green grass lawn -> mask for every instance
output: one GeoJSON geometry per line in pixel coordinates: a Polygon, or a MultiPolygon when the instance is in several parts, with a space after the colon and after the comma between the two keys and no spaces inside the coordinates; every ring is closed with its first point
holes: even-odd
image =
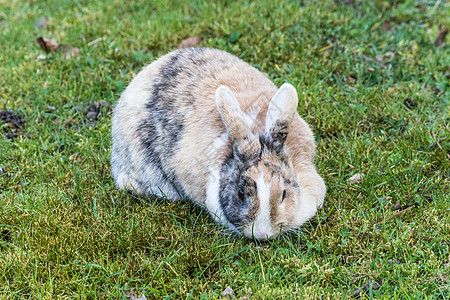
{"type": "Polygon", "coordinates": [[[435,47],[435,40],[442,28],[450,28],[450,4],[445,1],[268,1],[238,2],[170,1],[129,1],[0,0],[0,110],[12,110],[23,115],[25,124],[20,127],[4,123],[0,131],[0,299],[102,298],[121,299],[130,291],[148,298],[218,298],[228,285],[238,299],[306,298],[345,299],[355,296],[388,299],[450,299],[450,131],[449,98],[450,56],[449,45],[435,47]],[[262,243],[226,235],[202,210],[186,203],[159,202],[149,198],[138,198],[115,188],[110,171],[110,108],[133,77],[144,65],[175,48],[182,40],[194,36],[203,37],[202,46],[225,50],[240,57],[267,74],[279,86],[287,80],[299,90],[299,114],[312,126],[317,142],[316,164],[328,187],[325,204],[314,219],[293,235],[262,243]],[[39,35],[80,49],[80,55],[69,60],[62,53],[50,54],[48,59],[37,59],[43,52],[35,40],[39,35]],[[355,174],[365,174],[360,182],[347,181],[355,174]],[[97,120],[87,119],[86,109],[93,109],[97,120]],[[47,22],[37,22],[43,16],[47,22]]]}

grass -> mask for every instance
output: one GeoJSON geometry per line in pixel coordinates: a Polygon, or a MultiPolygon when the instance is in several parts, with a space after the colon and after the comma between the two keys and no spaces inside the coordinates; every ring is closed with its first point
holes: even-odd
{"type": "Polygon", "coordinates": [[[435,47],[434,41],[442,26],[449,28],[449,4],[445,1],[281,1],[229,2],[135,1],[132,5],[124,1],[14,1],[0,0],[0,110],[11,109],[24,115],[26,125],[20,130],[3,125],[0,138],[0,295],[2,299],[98,298],[124,299],[126,290],[151,298],[218,298],[228,285],[239,299],[305,298],[346,299],[361,290],[360,297],[387,299],[448,299],[450,295],[450,183],[449,46],[435,47]],[[86,119],[80,106],[102,101],[114,104],[126,85],[145,64],[174,49],[182,40],[192,36],[202,36],[204,46],[222,49],[238,56],[265,72],[278,86],[287,80],[300,90],[299,113],[313,128],[317,141],[316,167],[327,183],[328,191],[324,208],[295,235],[263,243],[228,236],[201,210],[186,203],[158,202],[150,198],[139,198],[115,189],[110,172],[110,112],[104,104],[95,123],[86,119]],[[42,52],[35,41],[38,35],[80,48],[81,56],[69,60],[57,52],[44,61],[36,58],[42,52]],[[360,183],[352,184],[347,179],[358,173],[366,174],[360,183]],[[47,27],[35,28],[40,17],[46,17],[47,27]],[[12,140],[5,136],[9,133],[20,135],[12,140]]]}

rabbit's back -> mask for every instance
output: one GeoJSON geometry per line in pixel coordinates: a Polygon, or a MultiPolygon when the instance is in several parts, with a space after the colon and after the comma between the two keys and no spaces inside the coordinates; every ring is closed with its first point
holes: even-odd
{"type": "Polygon", "coordinates": [[[215,103],[215,91],[221,85],[228,85],[239,100],[242,110],[250,114],[254,108],[265,106],[277,90],[274,84],[262,73],[236,57],[220,50],[201,48],[192,48],[175,51],[164,56],[149,65],[136,76],[122,95],[114,111],[112,130],[113,139],[112,156],[112,170],[117,184],[121,187],[133,190],[139,193],[150,193],[174,199],[185,196],[200,202],[204,199],[211,161],[227,155],[231,147],[225,138],[221,145],[219,137],[226,131],[215,103]]]}

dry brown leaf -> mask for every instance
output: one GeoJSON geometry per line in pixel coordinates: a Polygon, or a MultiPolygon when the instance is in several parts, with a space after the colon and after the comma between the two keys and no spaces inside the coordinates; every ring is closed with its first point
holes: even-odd
{"type": "MultiPolygon", "coordinates": [[[[70,59],[75,56],[79,56],[80,52],[80,50],[79,49],[66,44],[59,44],[51,40],[41,37],[39,37],[36,39],[39,45],[46,53],[55,52],[59,52],[63,54],[68,59],[70,59]]],[[[47,58],[44,56],[43,58],[40,54],[39,59],[43,59],[47,58]]]]}
{"type": "Polygon", "coordinates": [[[36,40],[41,48],[42,49],[47,53],[56,51],[59,45],[55,42],[51,40],[42,37],[38,37],[36,40]]]}
{"type": "Polygon", "coordinates": [[[178,45],[177,49],[188,48],[197,46],[201,43],[202,39],[201,37],[191,37],[184,40],[178,45]]]}
{"type": "Polygon", "coordinates": [[[436,47],[444,47],[445,45],[446,39],[447,33],[448,35],[449,30],[445,28],[441,28],[441,29],[436,38],[434,45],[436,47]]]}

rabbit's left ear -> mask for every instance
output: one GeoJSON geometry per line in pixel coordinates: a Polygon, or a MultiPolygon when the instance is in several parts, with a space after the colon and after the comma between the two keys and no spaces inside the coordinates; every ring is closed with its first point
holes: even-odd
{"type": "Polygon", "coordinates": [[[275,147],[280,146],[284,143],[289,132],[289,128],[297,109],[298,101],[296,89],[290,83],[285,83],[280,87],[278,91],[272,99],[269,105],[266,117],[266,124],[265,133],[272,141],[275,147]]]}

